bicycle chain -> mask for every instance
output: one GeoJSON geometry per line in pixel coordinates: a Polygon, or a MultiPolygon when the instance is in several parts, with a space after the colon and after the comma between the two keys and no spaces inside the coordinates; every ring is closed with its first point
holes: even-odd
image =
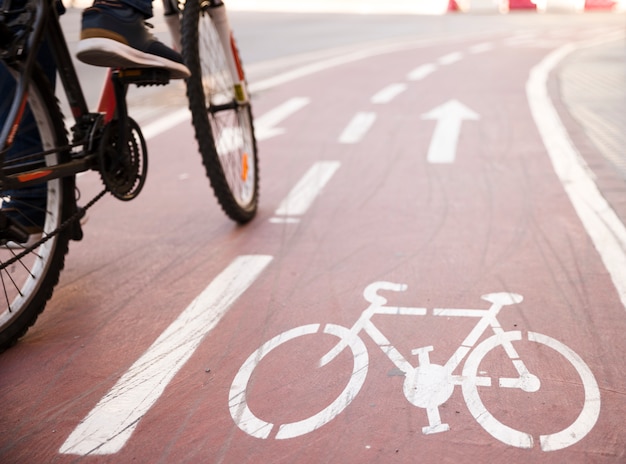
{"type": "Polygon", "coordinates": [[[104,189],[85,205],[77,210],[77,211],[54,230],[30,246],[26,247],[19,253],[7,261],[0,263],[0,270],[2,270],[13,264],[32,252],[34,250],[68,228],[73,222],[82,218],[88,209],[89,209],[107,193],[108,193],[108,189],[104,189]]]}

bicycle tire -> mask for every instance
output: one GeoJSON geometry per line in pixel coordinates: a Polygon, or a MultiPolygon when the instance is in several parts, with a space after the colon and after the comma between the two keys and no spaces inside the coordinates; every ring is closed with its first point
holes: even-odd
{"type": "MultiPolygon", "coordinates": [[[[241,224],[249,222],[256,215],[259,193],[259,177],[257,147],[250,102],[237,103],[232,77],[228,71],[226,57],[213,23],[208,12],[208,3],[197,0],[185,2],[182,21],[182,56],[192,75],[187,80],[187,94],[196,138],[208,178],[221,207],[228,217],[241,224]]],[[[233,52],[239,56],[233,41],[233,52]]]]}
{"type": "Polygon", "coordinates": [[[328,323],[320,333],[320,324],[312,324],[295,328],[282,333],[268,341],[248,357],[237,373],[231,385],[229,396],[229,410],[236,425],[243,431],[256,438],[267,439],[276,425],[263,420],[254,415],[247,403],[246,391],[253,372],[263,358],[276,348],[286,342],[301,336],[318,333],[330,334],[342,339],[351,350],[354,361],[352,374],[344,389],[334,401],[320,412],[308,418],[295,422],[279,425],[275,438],[279,440],[297,437],[313,431],[329,422],[344,410],[354,399],[360,390],[366,378],[369,360],[367,350],[362,340],[352,334],[350,330],[344,327],[328,323]]]}
{"type": "MultiPolygon", "coordinates": [[[[70,231],[66,229],[56,234],[14,263],[7,266],[7,261],[12,260],[26,248],[22,245],[6,243],[0,248],[0,288],[4,295],[0,297],[0,353],[13,345],[34,323],[45,307],[53,292],[63,268],[69,245],[70,231]]],[[[44,150],[67,145],[67,139],[62,114],[49,81],[40,68],[35,66],[29,85],[29,106],[36,122],[44,150]]],[[[65,218],[69,217],[71,203],[74,199],[74,177],[68,177],[47,182],[47,200],[43,238],[59,227],[65,218]]],[[[45,163],[50,166],[68,160],[69,152],[56,152],[45,157],[45,163]]],[[[19,72],[8,68],[11,73],[1,73],[3,79],[15,79],[19,72]]],[[[8,199],[9,192],[0,191],[0,200],[8,199]]],[[[4,82],[0,82],[1,88],[7,88],[4,82]]],[[[20,209],[20,204],[10,206],[20,209]]]]}
{"type": "MultiPolygon", "coordinates": [[[[580,378],[585,394],[585,402],[582,410],[574,422],[563,430],[553,433],[539,436],[539,443],[542,451],[554,451],[563,449],[576,443],[586,436],[596,423],[600,412],[600,392],[596,380],[588,366],[584,362],[574,351],[559,341],[547,336],[529,331],[526,338],[530,342],[537,343],[548,347],[555,351],[572,364],[580,378]]],[[[477,378],[481,361],[490,351],[506,342],[520,341],[524,340],[520,331],[510,331],[492,336],[480,343],[469,355],[463,369],[463,376],[466,380],[462,386],[463,394],[469,410],[483,428],[495,438],[506,444],[520,448],[532,448],[535,443],[533,436],[528,433],[514,429],[498,421],[485,407],[479,395],[477,383],[470,380],[477,378]]]]}

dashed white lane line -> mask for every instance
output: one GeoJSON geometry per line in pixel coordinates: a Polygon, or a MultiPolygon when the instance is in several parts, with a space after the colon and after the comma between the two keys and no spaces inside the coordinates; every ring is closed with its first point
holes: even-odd
{"type": "Polygon", "coordinates": [[[419,66],[409,73],[407,77],[408,81],[418,81],[423,79],[437,70],[437,65],[432,63],[428,63],[419,66]]]}
{"type": "Polygon", "coordinates": [[[371,103],[376,104],[385,104],[390,102],[396,97],[406,91],[408,87],[406,83],[394,83],[384,88],[375,94],[371,99],[371,103]]]}
{"type": "Polygon", "coordinates": [[[341,134],[338,141],[343,144],[354,144],[360,142],[372,126],[376,119],[376,113],[372,112],[358,112],[353,118],[341,134]]]}
{"type": "Polygon", "coordinates": [[[273,223],[291,223],[298,222],[300,217],[305,214],[315,199],[321,192],[340,166],[340,162],[336,161],[320,161],[313,165],[293,188],[284,200],[280,204],[278,208],[275,212],[275,217],[269,221],[273,223]]]}
{"type": "Polygon", "coordinates": [[[188,108],[185,107],[167,115],[149,124],[143,125],[141,131],[145,139],[148,140],[155,136],[159,135],[183,122],[191,120],[191,114],[188,108]]]}
{"type": "MultiPolygon", "coordinates": [[[[255,135],[258,141],[265,140],[283,134],[286,130],[275,126],[310,103],[310,99],[305,97],[294,97],[259,117],[255,118],[255,135]]],[[[142,126],[142,133],[147,141],[178,125],[191,119],[191,115],[188,108],[182,108],[170,114],[151,123],[142,126]]],[[[218,139],[217,144],[221,143],[218,139]]]]}
{"type": "MultiPolygon", "coordinates": [[[[526,91],[532,114],[556,172],[568,196],[610,275],[624,308],[626,308],[626,228],[599,190],[591,176],[589,168],[576,149],[550,99],[547,84],[549,74],[560,62],[578,47],[572,44],[568,44],[552,52],[540,63],[532,69],[526,85],[526,91]]],[[[587,46],[624,37],[618,34],[588,42],[587,46]]]]}
{"type": "Polygon", "coordinates": [[[119,452],[132,434],[141,419],[159,398],[169,383],[195,351],[205,336],[216,326],[232,305],[257,278],[273,259],[269,255],[249,255],[236,258],[180,315],[161,335],[140,359],[136,361],[126,373],[75,429],[60,448],[61,454],[92,455],[113,454],[119,452]]]}
{"type": "Polygon", "coordinates": [[[262,116],[255,119],[255,136],[258,141],[265,140],[282,134],[286,131],[282,128],[274,127],[278,124],[310,103],[310,99],[305,97],[294,97],[275,108],[269,111],[262,116]]]}
{"type": "Polygon", "coordinates": [[[482,43],[474,45],[469,48],[469,52],[473,54],[477,54],[487,52],[493,50],[494,46],[493,44],[489,42],[484,42],[486,43],[482,43]]]}
{"type": "Polygon", "coordinates": [[[455,63],[459,61],[463,58],[463,54],[460,52],[455,52],[448,54],[441,57],[436,61],[441,65],[449,65],[455,63]]]}

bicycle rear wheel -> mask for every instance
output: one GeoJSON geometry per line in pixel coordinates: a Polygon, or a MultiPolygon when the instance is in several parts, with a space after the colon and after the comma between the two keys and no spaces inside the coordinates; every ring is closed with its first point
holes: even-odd
{"type": "MultiPolygon", "coordinates": [[[[201,0],[190,0],[184,5],[182,25],[182,52],[185,63],[192,73],[187,80],[187,91],[193,124],[205,168],[215,194],[223,210],[230,218],[239,223],[246,223],[253,218],[257,211],[259,180],[257,149],[250,102],[240,103],[235,97],[234,82],[227,64],[227,59],[214,24],[209,14],[209,2],[201,0]]],[[[238,52],[233,41],[233,52],[238,60],[238,52]]]]}
{"type": "MultiPolygon", "coordinates": [[[[29,252],[30,243],[17,243],[4,240],[0,245],[0,352],[13,345],[35,321],[52,295],[54,287],[58,281],[68,249],[69,231],[65,230],[57,234],[52,234],[62,223],[63,219],[69,216],[73,196],[74,178],[64,178],[47,182],[43,188],[44,192],[40,213],[44,216],[40,242],[29,252]]],[[[60,109],[48,80],[39,68],[35,68],[29,86],[29,106],[44,150],[67,146],[67,138],[60,109]]],[[[20,222],[26,225],[33,213],[33,202],[28,200],[27,189],[13,190],[0,190],[0,197],[4,211],[10,208],[12,217],[23,218],[20,222]]],[[[38,156],[31,150],[20,153],[13,153],[5,159],[2,169],[7,170],[24,164],[53,166],[65,160],[70,155],[66,152],[55,152],[45,156],[38,156]]],[[[0,61],[0,88],[5,89],[14,87],[15,71],[9,71],[0,61]]],[[[21,125],[30,123],[24,117],[21,125]]]]}

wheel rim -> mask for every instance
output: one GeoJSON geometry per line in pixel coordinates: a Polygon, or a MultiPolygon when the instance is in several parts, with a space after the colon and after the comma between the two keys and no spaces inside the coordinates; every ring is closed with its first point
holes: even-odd
{"type": "Polygon", "coordinates": [[[252,128],[252,120],[248,104],[238,104],[235,99],[234,86],[218,36],[210,17],[205,13],[200,16],[198,26],[200,69],[208,116],[212,131],[219,160],[233,197],[240,207],[247,208],[254,200],[255,195],[256,169],[255,146],[251,136],[252,128]]]}
{"type": "MultiPolygon", "coordinates": [[[[346,341],[352,353],[354,361],[352,374],[344,389],[334,401],[320,412],[308,418],[295,422],[279,425],[275,439],[285,439],[297,437],[313,431],[331,421],[347,407],[359,392],[366,378],[369,360],[367,350],[362,340],[358,337],[352,337],[350,330],[344,327],[328,323],[321,332],[336,336],[346,341]]],[[[252,373],[261,360],[273,350],[284,343],[301,336],[317,333],[320,328],[320,323],[295,328],[278,335],[265,343],[246,360],[238,372],[231,386],[229,397],[229,408],[231,416],[239,428],[253,437],[267,439],[277,425],[263,420],[254,415],[247,403],[246,392],[252,373]]]]}

